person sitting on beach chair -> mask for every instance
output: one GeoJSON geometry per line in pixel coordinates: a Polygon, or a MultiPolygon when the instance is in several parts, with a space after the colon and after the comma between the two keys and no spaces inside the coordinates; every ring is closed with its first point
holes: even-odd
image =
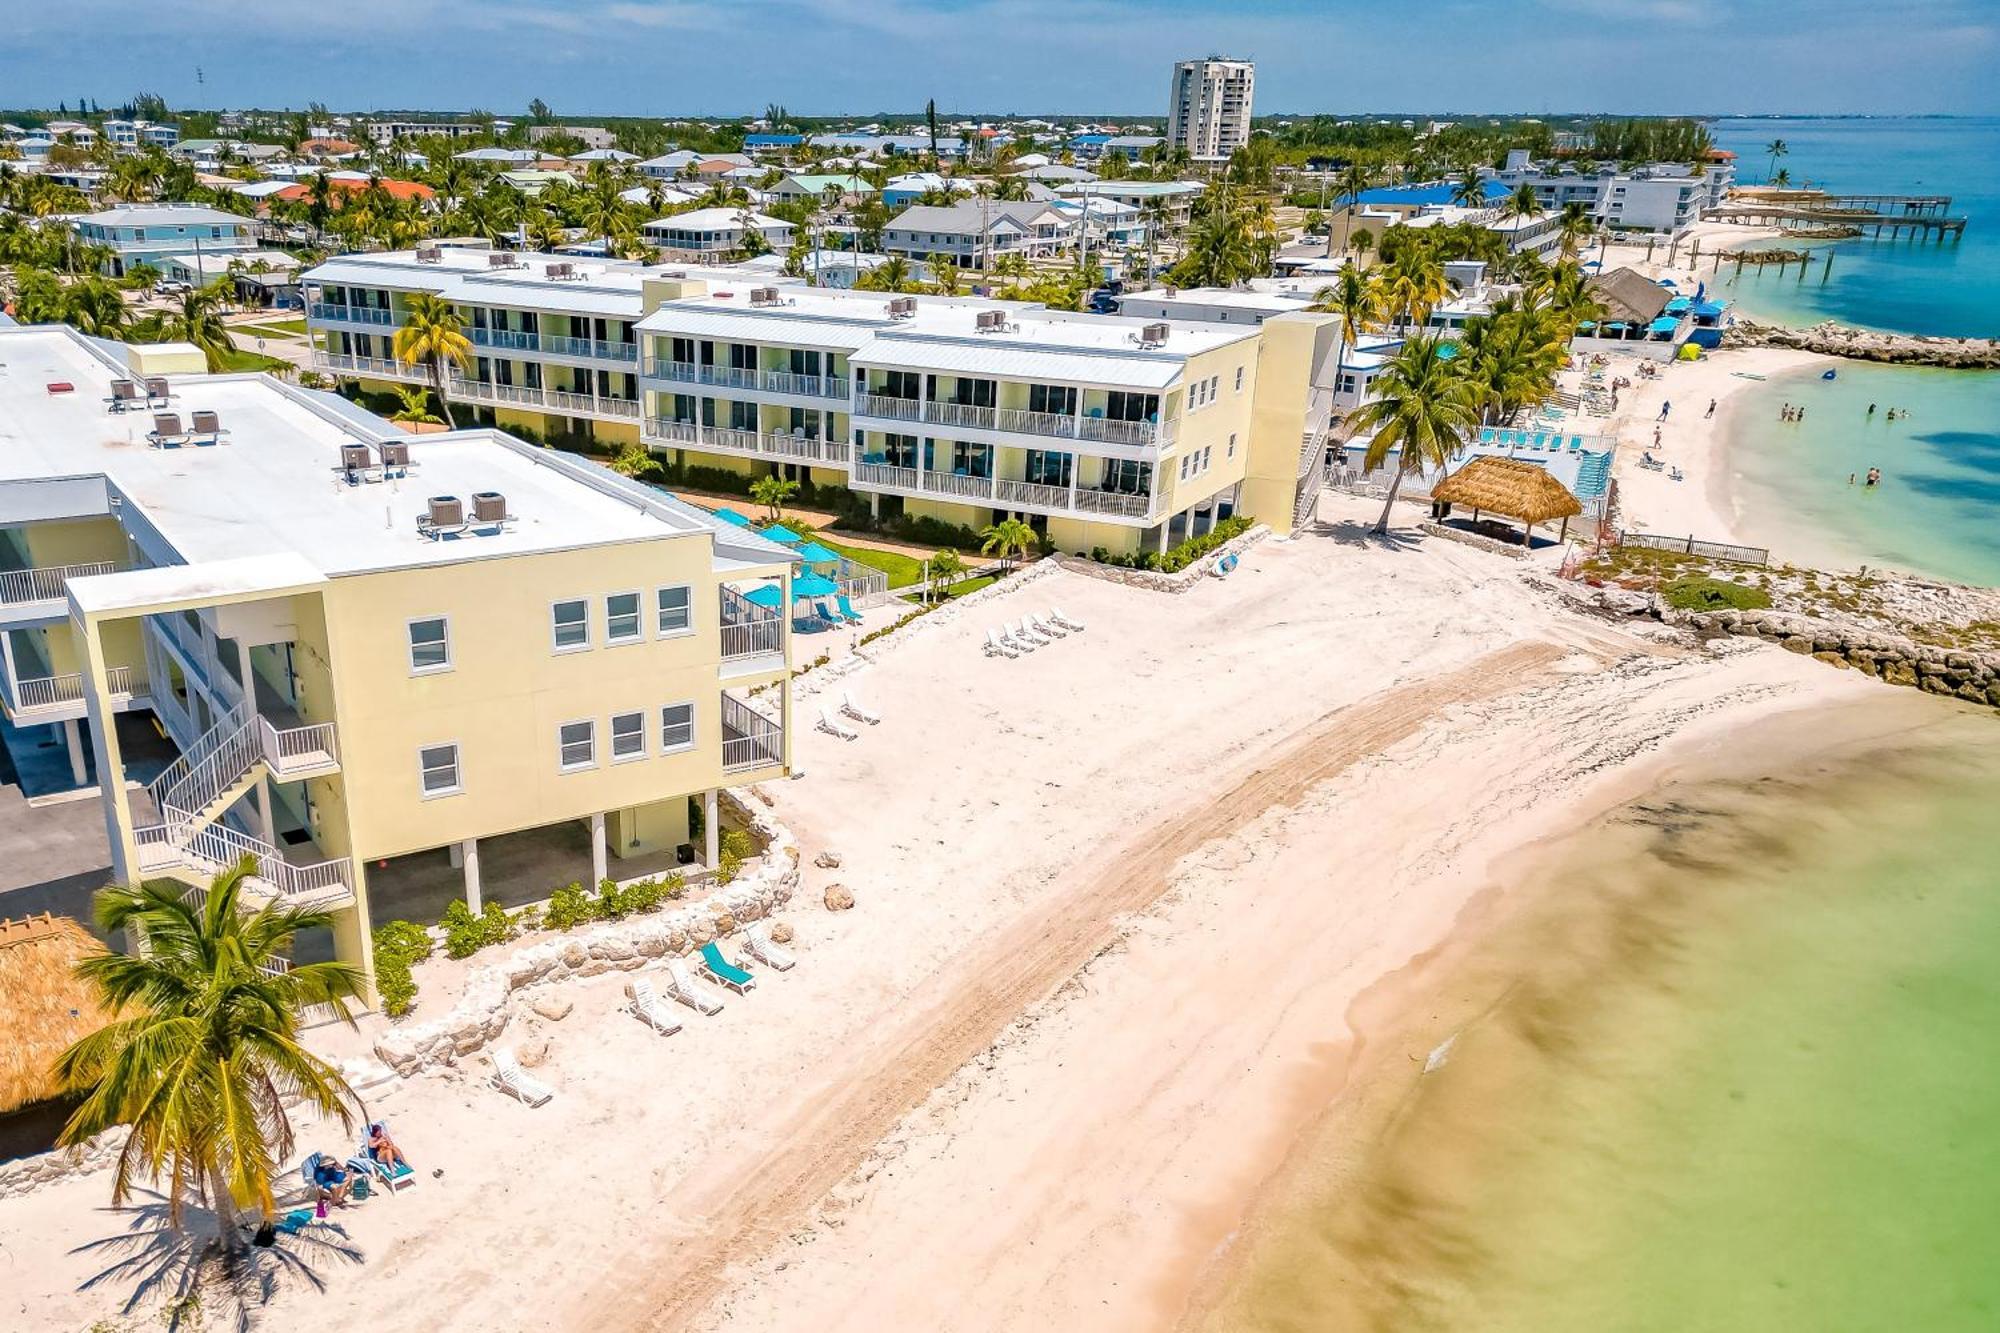
{"type": "Polygon", "coordinates": [[[307,1183],[315,1190],[320,1204],[345,1205],[352,1186],[349,1172],[328,1154],[317,1152],[308,1160],[303,1170],[307,1183]]]}
{"type": "Polygon", "coordinates": [[[385,1122],[376,1121],[369,1124],[364,1144],[368,1156],[389,1175],[395,1175],[397,1166],[410,1170],[409,1161],[390,1136],[385,1122]]]}

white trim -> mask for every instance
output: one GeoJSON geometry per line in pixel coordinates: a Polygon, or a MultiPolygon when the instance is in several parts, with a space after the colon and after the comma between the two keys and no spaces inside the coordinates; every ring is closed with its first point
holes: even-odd
{"type": "Polygon", "coordinates": [[[552,652],[562,654],[588,651],[591,646],[590,601],[588,597],[560,599],[550,604],[550,619],[552,652]],[[582,625],[584,637],[581,643],[563,645],[558,637],[559,627],[556,615],[558,607],[580,605],[583,609],[582,625]]]}
{"type": "Polygon", "coordinates": [[[410,675],[417,676],[451,672],[454,668],[451,640],[450,619],[449,614],[435,614],[406,619],[406,649],[408,654],[410,675]],[[415,626],[435,622],[443,626],[444,632],[442,643],[444,658],[441,663],[419,666],[416,661],[417,644],[412,635],[415,626]]]}
{"type": "Polygon", "coordinates": [[[643,590],[622,590],[605,594],[604,602],[605,614],[605,647],[625,646],[645,642],[648,637],[645,626],[643,590]],[[613,614],[610,601],[616,597],[632,597],[634,604],[632,615],[634,628],[632,634],[614,637],[612,631],[613,614]]]}
{"type": "Polygon", "coordinates": [[[562,721],[558,723],[558,759],[557,772],[566,774],[598,768],[595,717],[562,721]],[[572,726],[585,726],[590,728],[591,757],[586,763],[565,763],[563,756],[566,743],[563,737],[564,729],[572,726]]]}
{"type": "Polygon", "coordinates": [[[675,638],[693,634],[696,629],[693,616],[692,586],[685,584],[659,585],[655,590],[655,632],[659,638],[675,638]],[[685,624],[677,628],[666,628],[662,622],[664,611],[661,596],[667,592],[677,590],[685,594],[686,600],[684,608],[685,624]]]}
{"type": "Polygon", "coordinates": [[[650,757],[646,712],[642,709],[613,714],[607,719],[607,736],[609,743],[610,761],[614,764],[643,760],[650,757]],[[639,724],[637,733],[640,748],[634,753],[621,755],[617,750],[618,738],[617,723],[622,718],[636,718],[639,724]]]}
{"type": "Polygon", "coordinates": [[[698,733],[698,710],[693,700],[687,700],[663,705],[660,710],[661,732],[661,755],[685,752],[696,748],[698,733]],[[685,707],[688,711],[687,724],[687,739],[684,743],[670,744],[666,736],[666,709],[685,707]]]}
{"type": "Polygon", "coordinates": [[[456,740],[436,742],[419,746],[417,750],[420,798],[426,800],[438,799],[464,793],[462,748],[456,740]],[[454,780],[450,788],[430,789],[425,781],[430,770],[425,761],[425,751],[447,748],[451,751],[451,770],[454,780]]]}

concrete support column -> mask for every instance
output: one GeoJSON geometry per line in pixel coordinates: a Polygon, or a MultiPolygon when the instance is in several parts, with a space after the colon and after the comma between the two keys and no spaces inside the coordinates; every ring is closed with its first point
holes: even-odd
{"type": "Polygon", "coordinates": [[[79,788],[84,786],[88,779],[88,771],[82,744],[79,720],[69,719],[62,723],[73,779],[79,788]]]}
{"type": "Polygon", "coordinates": [[[272,815],[272,800],[266,781],[260,779],[251,787],[250,794],[254,806],[261,839],[268,845],[277,846],[276,837],[272,815]]]}
{"type": "Polygon", "coordinates": [[[249,647],[239,639],[237,643],[237,656],[243,691],[243,696],[251,712],[257,712],[256,692],[249,647]]]}
{"type": "Polygon", "coordinates": [[[477,838],[469,838],[453,846],[454,862],[462,866],[463,872],[465,900],[470,911],[477,915],[481,910],[482,905],[477,838]]]}
{"type": "Polygon", "coordinates": [[[718,790],[711,788],[703,793],[704,831],[704,864],[712,870],[719,865],[719,846],[720,842],[718,790]]]}
{"type": "Polygon", "coordinates": [[[111,880],[117,883],[132,883],[138,880],[137,850],[130,799],[125,786],[125,772],[113,714],[108,703],[107,672],[100,635],[102,622],[90,621],[71,621],[72,633],[82,651],[85,699],[111,858],[111,880]]]}
{"type": "Polygon", "coordinates": [[[593,886],[599,884],[608,877],[608,859],[605,816],[601,811],[590,816],[591,850],[592,856],[593,886]]]}

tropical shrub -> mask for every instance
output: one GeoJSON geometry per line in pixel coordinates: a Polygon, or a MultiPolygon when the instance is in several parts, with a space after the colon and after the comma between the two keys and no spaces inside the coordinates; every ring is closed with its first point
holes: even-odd
{"type": "Polygon", "coordinates": [[[731,830],[723,833],[719,843],[719,864],[716,877],[718,882],[725,885],[733,882],[739,873],[742,865],[754,852],[754,844],[747,832],[740,830],[731,830]]]}
{"type": "Polygon", "coordinates": [[[596,907],[580,883],[574,882],[555,890],[546,907],[544,914],[544,924],[550,929],[566,932],[595,918],[596,907]]]}
{"type": "Polygon", "coordinates": [[[377,992],[383,1011],[394,1018],[407,1014],[414,1006],[418,990],[412,975],[412,965],[430,958],[434,947],[431,937],[422,927],[406,920],[393,920],[377,928],[373,937],[377,992]]]}
{"type": "Polygon", "coordinates": [[[1683,610],[1708,611],[1727,609],[1750,610],[1768,608],[1771,604],[1770,594],[1765,590],[1725,580],[1701,576],[1685,576],[1662,585],[1661,592],[1670,607],[1683,610]]]}

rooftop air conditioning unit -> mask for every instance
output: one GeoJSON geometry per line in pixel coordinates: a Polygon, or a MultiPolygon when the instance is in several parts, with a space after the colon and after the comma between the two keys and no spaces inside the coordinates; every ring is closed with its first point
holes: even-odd
{"type": "Polygon", "coordinates": [[[492,251],[487,254],[488,268],[507,268],[513,266],[513,257],[508,251],[492,251]]]}
{"type": "Polygon", "coordinates": [[[1170,334],[1170,325],[1164,321],[1148,323],[1140,332],[1140,342],[1145,345],[1157,345],[1165,343],[1168,339],[1170,334]]]}
{"type": "Polygon", "coordinates": [[[345,444],[340,447],[340,468],[347,473],[350,481],[358,480],[358,474],[373,466],[370,451],[365,444],[345,444]]]}
{"type": "Polygon", "coordinates": [[[899,297],[891,300],[888,304],[888,313],[891,318],[902,319],[913,317],[916,313],[917,303],[913,297],[899,297]]]}
{"type": "Polygon", "coordinates": [[[505,497],[501,492],[478,492],[472,496],[473,512],[473,521],[478,524],[491,525],[504,523],[509,518],[505,497]]]}
{"type": "Polygon", "coordinates": [[[775,287],[753,288],[749,295],[749,303],[754,306],[772,305],[778,303],[778,293],[775,287]]]}
{"type": "Polygon", "coordinates": [[[405,441],[385,441],[378,445],[380,462],[385,472],[393,472],[399,475],[407,471],[410,463],[410,447],[405,441]]]}
{"type": "Polygon", "coordinates": [[[1007,317],[1005,311],[978,311],[975,327],[978,331],[984,331],[1004,329],[1007,317]]]}
{"type": "Polygon", "coordinates": [[[436,536],[461,530],[465,527],[464,506],[457,496],[434,496],[428,498],[426,514],[419,522],[420,531],[427,535],[436,536]]]}
{"type": "Polygon", "coordinates": [[[416,260],[421,263],[431,264],[440,263],[442,259],[442,250],[436,246],[419,247],[416,252],[416,260]]]}

